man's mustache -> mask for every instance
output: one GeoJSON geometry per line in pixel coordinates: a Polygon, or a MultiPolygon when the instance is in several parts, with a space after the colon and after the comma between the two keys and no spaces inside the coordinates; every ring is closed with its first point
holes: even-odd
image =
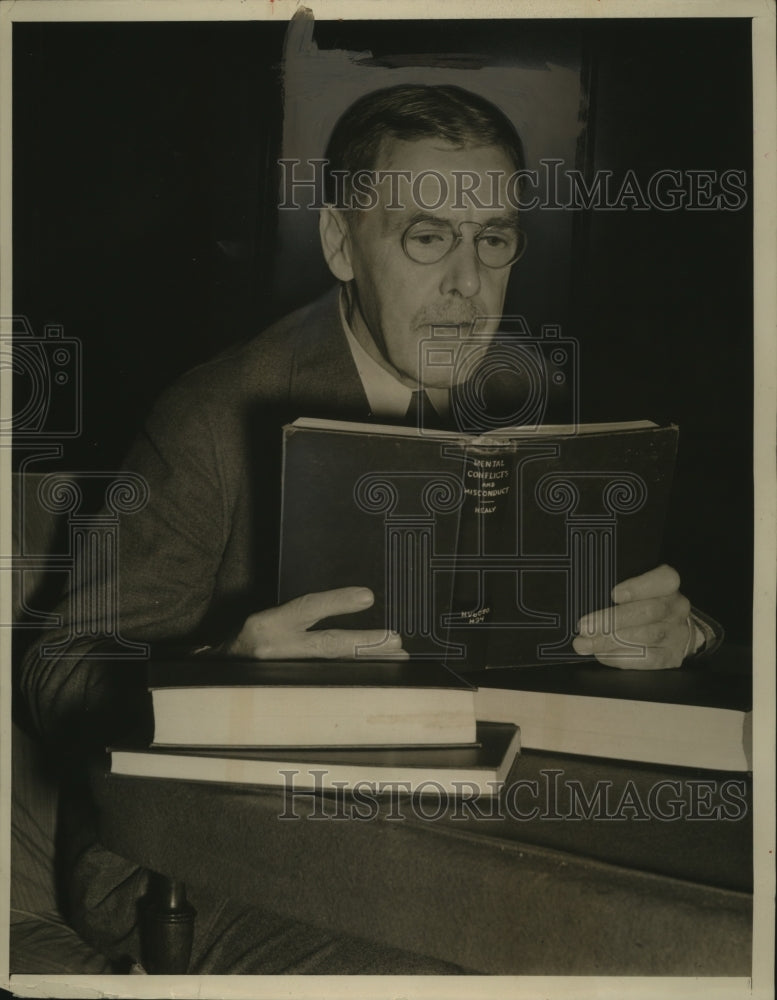
{"type": "Polygon", "coordinates": [[[486,311],[478,301],[465,300],[457,303],[443,304],[422,307],[413,317],[413,326],[471,326],[488,315],[486,311]]]}

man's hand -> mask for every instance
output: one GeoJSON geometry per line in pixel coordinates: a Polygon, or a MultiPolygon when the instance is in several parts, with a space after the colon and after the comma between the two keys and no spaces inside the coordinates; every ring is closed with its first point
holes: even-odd
{"type": "Polygon", "coordinates": [[[347,587],[303,596],[277,607],[261,611],[249,617],[237,637],[218,650],[231,655],[260,659],[301,659],[320,658],[335,659],[377,658],[408,659],[408,653],[403,649],[400,635],[382,630],[330,629],[309,631],[313,625],[328,617],[362,611],[373,605],[374,597],[369,589],[361,587],[347,587]]]}
{"type": "Polygon", "coordinates": [[[614,606],[588,614],[578,622],[579,635],[573,642],[574,651],[582,655],[594,655],[602,664],[625,669],[662,669],[679,667],[687,653],[695,651],[702,640],[689,616],[691,607],[689,601],[679,592],[680,578],[673,568],[663,565],[644,574],[619,583],[612,591],[614,606]]]}

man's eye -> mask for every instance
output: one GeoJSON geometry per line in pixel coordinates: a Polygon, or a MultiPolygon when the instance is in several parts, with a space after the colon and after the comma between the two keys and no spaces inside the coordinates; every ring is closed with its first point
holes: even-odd
{"type": "Polygon", "coordinates": [[[437,232],[426,232],[424,233],[414,233],[410,238],[413,242],[423,246],[428,246],[437,243],[443,243],[447,240],[444,234],[437,232]]]}
{"type": "Polygon", "coordinates": [[[479,241],[490,248],[499,249],[506,247],[509,241],[505,236],[495,233],[487,233],[480,237],[479,241]]]}

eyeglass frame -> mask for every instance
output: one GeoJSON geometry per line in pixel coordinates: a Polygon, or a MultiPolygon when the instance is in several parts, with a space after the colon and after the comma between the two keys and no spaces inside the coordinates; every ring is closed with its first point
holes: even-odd
{"type": "Polygon", "coordinates": [[[477,231],[473,236],[473,243],[479,263],[491,270],[500,270],[504,268],[513,266],[524,254],[527,244],[527,238],[525,232],[517,226],[507,227],[493,223],[482,224],[471,221],[464,221],[458,224],[458,233],[452,223],[447,220],[430,219],[417,219],[409,224],[402,234],[401,243],[403,251],[410,261],[421,266],[432,266],[444,260],[456,249],[461,242],[464,235],[461,230],[463,226],[477,226],[477,231]],[[446,226],[454,236],[453,244],[435,261],[418,261],[408,251],[406,243],[409,234],[413,228],[425,224],[430,225],[446,226]],[[489,264],[482,259],[479,251],[477,242],[483,232],[491,229],[499,231],[511,227],[518,237],[518,246],[516,255],[507,262],[499,265],[489,264]]]}

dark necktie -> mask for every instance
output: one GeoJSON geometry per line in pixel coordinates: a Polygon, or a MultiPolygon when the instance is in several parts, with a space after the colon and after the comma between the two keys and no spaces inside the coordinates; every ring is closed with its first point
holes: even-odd
{"type": "Polygon", "coordinates": [[[407,411],[403,420],[403,424],[419,428],[434,429],[445,429],[445,421],[439,416],[427,394],[424,390],[415,390],[412,394],[407,411]]]}

